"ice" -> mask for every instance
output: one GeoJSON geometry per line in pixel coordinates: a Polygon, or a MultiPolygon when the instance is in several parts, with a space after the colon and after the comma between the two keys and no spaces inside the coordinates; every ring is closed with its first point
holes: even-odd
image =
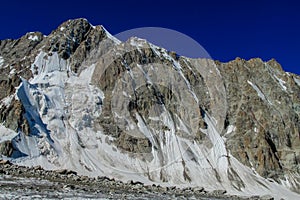
{"type": "MultiPolygon", "coordinates": [[[[31,66],[31,67],[32,74],[37,74],[31,82],[33,84],[38,82],[40,83],[44,83],[49,82],[48,79],[49,75],[52,75],[48,73],[50,73],[55,71],[59,71],[61,68],[61,66],[59,62],[60,60],[58,55],[57,52],[55,52],[50,56],[49,56],[44,52],[40,52],[36,58],[34,62],[31,66]]],[[[64,64],[64,68],[66,67],[64,64]]],[[[65,70],[66,69],[61,69],[63,70],[65,70]]]]}
{"type": "MultiPolygon", "coordinates": [[[[38,102],[36,102],[35,94],[38,94],[38,91],[29,83],[25,79],[21,78],[22,82],[21,86],[20,87],[17,92],[18,97],[22,103],[27,115],[27,117],[31,119],[32,123],[31,125],[38,129],[41,129],[43,133],[47,133],[50,131],[46,130],[45,124],[42,121],[39,114],[39,106],[38,102]]],[[[38,132],[35,133],[38,134],[38,132]]]]}
{"type": "Polygon", "coordinates": [[[22,78],[22,84],[18,91],[18,97],[22,102],[25,108],[27,116],[33,119],[34,123],[30,124],[34,129],[36,134],[42,137],[27,137],[20,135],[20,142],[16,144],[17,148],[26,155],[30,155],[28,159],[21,160],[20,162],[26,165],[41,165],[49,169],[53,169],[57,168],[52,163],[59,163],[60,167],[75,169],[81,171],[87,166],[94,166],[98,169],[97,164],[92,164],[89,158],[94,152],[90,155],[84,150],[80,150],[83,144],[92,149],[99,144],[95,143],[97,135],[90,127],[92,122],[92,118],[98,117],[101,113],[101,102],[104,97],[103,93],[98,89],[90,84],[93,71],[95,66],[90,66],[81,72],[79,76],[71,74],[68,75],[68,63],[58,57],[57,53],[54,53],[50,56],[42,52],[36,58],[35,62],[32,65],[32,70],[37,72],[31,80],[27,81],[22,78]],[[32,150],[27,147],[33,146],[38,148],[32,150]]]}
{"type": "MultiPolygon", "coordinates": [[[[17,150],[23,154],[21,155],[25,155],[29,157],[27,158],[35,158],[39,156],[40,156],[41,153],[39,148],[38,147],[38,142],[35,136],[26,136],[24,133],[20,132],[19,132],[17,136],[12,140],[14,148],[19,149],[17,150]]],[[[19,155],[14,155],[11,157],[19,157],[19,155]]]]}

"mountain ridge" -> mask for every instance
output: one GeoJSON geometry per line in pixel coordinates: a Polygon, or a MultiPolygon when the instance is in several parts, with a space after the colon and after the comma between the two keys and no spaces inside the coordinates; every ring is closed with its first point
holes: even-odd
{"type": "Polygon", "coordinates": [[[11,158],[13,162],[23,165],[41,165],[47,169],[66,168],[93,176],[103,174],[120,179],[129,179],[140,180],[146,183],[157,182],[162,184],[204,186],[209,189],[217,189],[224,188],[234,194],[250,194],[254,192],[284,197],[285,187],[299,192],[299,164],[300,160],[299,147],[300,79],[298,75],[284,72],[279,64],[274,59],[266,62],[256,58],[247,61],[239,58],[226,63],[205,59],[190,59],[158,47],[138,38],[131,38],[123,43],[114,38],[101,26],[93,27],[85,18],[65,22],[47,36],[37,33],[29,33],[18,40],[0,41],[1,71],[1,102],[0,110],[3,134],[0,141],[2,154],[11,158]]]}

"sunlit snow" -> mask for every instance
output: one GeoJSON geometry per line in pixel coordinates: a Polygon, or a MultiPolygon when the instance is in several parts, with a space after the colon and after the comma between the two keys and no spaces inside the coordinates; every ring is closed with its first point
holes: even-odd
{"type": "Polygon", "coordinates": [[[0,66],[1,68],[4,62],[4,60],[2,56],[0,56],[0,66]]]}
{"type": "Polygon", "coordinates": [[[248,80],[249,81],[247,81],[249,85],[251,85],[253,89],[257,92],[258,96],[264,101],[267,101],[271,106],[272,104],[272,102],[271,102],[266,98],[264,94],[255,84],[248,80]]]}
{"type": "Polygon", "coordinates": [[[294,78],[295,83],[299,86],[300,86],[300,79],[294,78]]]}
{"type": "Polygon", "coordinates": [[[17,137],[18,132],[17,134],[14,130],[13,132],[12,130],[5,127],[1,124],[0,125],[0,143],[5,142],[3,141],[8,141],[12,140],[16,135],[17,137]]]}
{"type": "Polygon", "coordinates": [[[39,39],[37,35],[31,35],[27,38],[30,40],[34,41],[38,41],[39,39]]]}
{"type": "Polygon", "coordinates": [[[286,82],[279,78],[275,75],[274,76],[279,83],[282,89],[285,91],[287,90],[287,87],[285,86],[286,82]]]}

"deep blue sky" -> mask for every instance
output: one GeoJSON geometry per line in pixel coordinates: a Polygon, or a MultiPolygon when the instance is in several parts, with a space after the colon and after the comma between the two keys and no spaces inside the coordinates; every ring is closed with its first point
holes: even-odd
{"type": "Polygon", "coordinates": [[[47,35],[60,24],[68,19],[82,17],[87,18],[92,24],[97,25],[101,24],[105,26],[108,31],[114,34],[133,28],[153,26],[151,27],[162,27],[172,29],[188,35],[200,43],[208,52],[212,58],[222,61],[228,61],[239,57],[247,59],[255,57],[260,57],[264,60],[268,60],[274,58],[281,63],[284,69],[288,71],[300,74],[300,7],[298,2],[286,0],[282,1],[271,1],[263,0],[243,1],[209,0],[205,1],[187,0],[178,1],[150,0],[145,1],[139,0],[97,1],[87,0],[75,1],[53,0],[37,1],[11,0],[1,2],[0,22],[1,28],[0,35],[0,39],[13,38],[17,38],[30,31],[40,31],[47,35]]]}

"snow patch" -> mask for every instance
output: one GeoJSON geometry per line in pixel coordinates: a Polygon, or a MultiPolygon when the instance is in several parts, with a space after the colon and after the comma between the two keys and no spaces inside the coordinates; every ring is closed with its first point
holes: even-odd
{"type": "Polygon", "coordinates": [[[8,74],[13,75],[16,73],[16,69],[14,67],[10,72],[10,73],[8,74]]]}
{"type": "Polygon", "coordinates": [[[5,141],[11,141],[14,137],[18,135],[19,134],[14,131],[5,127],[4,125],[0,124],[0,143],[4,142],[5,141]]]}
{"type": "Polygon", "coordinates": [[[137,47],[139,50],[139,47],[144,47],[147,43],[148,42],[144,39],[139,38],[135,37],[130,37],[132,38],[129,38],[130,45],[137,47]]]}
{"type": "Polygon", "coordinates": [[[249,83],[257,93],[260,98],[265,101],[266,99],[265,95],[264,95],[260,89],[254,84],[250,81],[248,79],[247,83],[248,81],[248,85],[249,83]]]}
{"type": "Polygon", "coordinates": [[[294,80],[297,85],[300,86],[300,79],[298,79],[294,77],[294,80]]]}
{"type": "Polygon", "coordinates": [[[156,55],[160,57],[161,55],[160,50],[159,52],[160,48],[150,43],[149,44],[151,48],[154,52],[156,55]]]}
{"type": "Polygon", "coordinates": [[[146,125],[143,120],[141,116],[137,113],[136,112],[136,116],[138,123],[137,121],[137,125],[139,129],[144,135],[145,136],[150,140],[152,144],[155,144],[155,141],[151,132],[146,125]]]}
{"type": "Polygon", "coordinates": [[[4,62],[4,60],[2,56],[0,56],[0,66],[1,68],[4,62]]]}
{"type": "Polygon", "coordinates": [[[15,97],[15,94],[8,96],[2,99],[1,102],[0,107],[1,109],[4,105],[6,107],[10,105],[12,101],[15,97]]]}
{"type": "Polygon", "coordinates": [[[176,70],[181,70],[182,69],[179,63],[172,58],[167,52],[167,50],[163,49],[162,50],[162,56],[168,60],[172,62],[173,65],[176,70]]]}
{"type": "Polygon", "coordinates": [[[257,92],[258,96],[264,101],[266,101],[271,105],[273,104],[268,100],[260,89],[254,84],[250,81],[249,80],[247,81],[249,85],[251,85],[253,89],[257,92]]]}
{"type": "Polygon", "coordinates": [[[232,133],[236,130],[236,126],[232,125],[229,125],[227,129],[227,131],[224,136],[226,136],[232,133]]]}
{"type": "MultiPolygon", "coordinates": [[[[117,39],[117,38],[113,36],[102,26],[101,25],[102,28],[105,32],[107,37],[112,40],[115,44],[119,45],[121,42],[121,41],[117,39]]],[[[92,25],[91,25],[94,29],[96,27],[92,25]]]]}
{"type": "Polygon", "coordinates": [[[30,40],[35,41],[39,41],[39,39],[37,35],[31,35],[27,38],[30,40]]]}
{"type": "Polygon", "coordinates": [[[287,90],[287,87],[285,86],[286,82],[279,78],[275,75],[274,76],[279,83],[282,89],[285,91],[287,90]]]}
{"type": "Polygon", "coordinates": [[[258,131],[257,127],[254,127],[254,132],[257,133],[258,133],[258,131]]]}

